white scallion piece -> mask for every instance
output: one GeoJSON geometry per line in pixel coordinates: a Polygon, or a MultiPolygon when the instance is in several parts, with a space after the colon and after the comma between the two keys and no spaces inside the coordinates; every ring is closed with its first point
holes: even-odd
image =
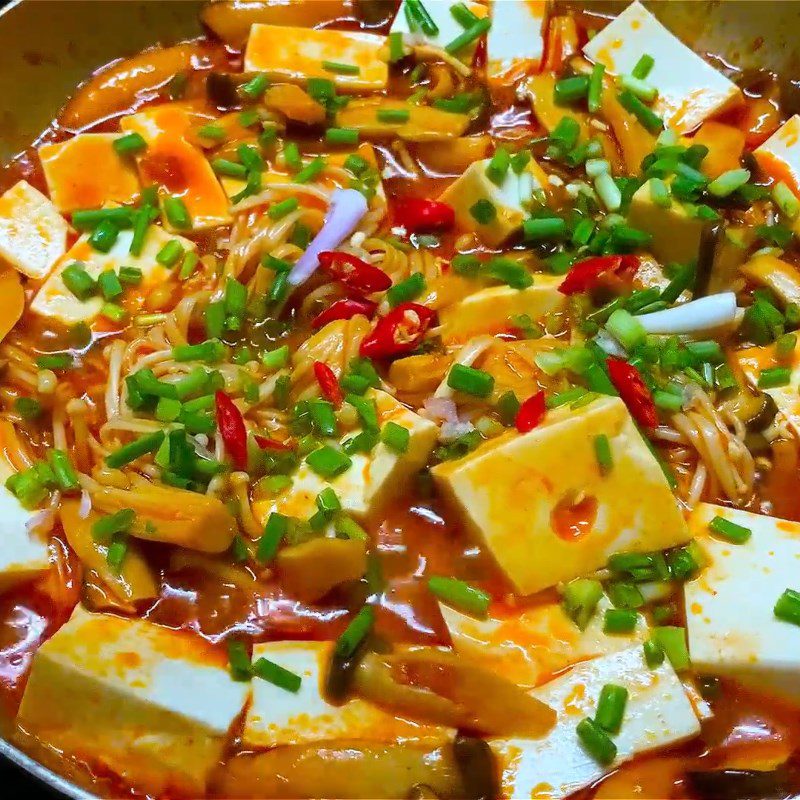
{"type": "Polygon", "coordinates": [[[737,313],[736,299],[734,292],[725,292],[698,299],[669,309],[635,317],[649,334],[685,334],[710,330],[734,321],[737,313]]]}

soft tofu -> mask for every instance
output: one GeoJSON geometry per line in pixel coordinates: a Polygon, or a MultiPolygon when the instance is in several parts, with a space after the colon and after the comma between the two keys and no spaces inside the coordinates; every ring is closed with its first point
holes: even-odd
{"type": "Polygon", "coordinates": [[[485,159],[471,164],[463,174],[446,189],[439,199],[451,205],[455,211],[456,223],[461,229],[475,232],[489,247],[497,247],[520,229],[536,191],[544,200],[548,186],[547,176],[535,160],[530,161],[523,172],[518,175],[510,168],[500,186],[496,184],[485,174],[491,159],[485,159]],[[496,215],[486,224],[479,223],[469,210],[480,200],[487,200],[495,207],[496,215]]]}
{"type": "Polygon", "coordinates": [[[441,463],[430,470],[438,486],[499,565],[518,593],[526,595],[602,568],[613,553],[659,550],[681,544],[690,539],[687,526],[660,466],[639,433],[622,400],[604,396],[579,409],[561,408],[548,412],[542,424],[525,435],[510,432],[483,444],[465,458],[441,463]],[[614,467],[606,474],[601,473],[594,450],[594,438],[603,433],[609,438],[614,467]]]}
{"type": "Polygon", "coordinates": [[[26,526],[36,512],[27,511],[5,486],[5,482],[15,471],[5,458],[0,455],[0,516],[3,521],[3,530],[0,539],[0,593],[36,577],[49,568],[48,547],[44,540],[37,537],[35,533],[29,532],[26,526]]]}
{"type": "Polygon", "coordinates": [[[65,285],[61,276],[63,269],[75,261],[83,263],[87,272],[96,279],[102,271],[110,269],[116,272],[123,266],[137,267],[142,271],[143,279],[134,296],[140,298],[146,295],[148,290],[168,280],[173,272],[157,262],[156,256],[166,243],[174,239],[178,241],[187,252],[195,250],[195,244],[185,238],[169,234],[160,227],[150,226],[140,256],[132,256],[129,251],[133,234],[131,230],[121,231],[113,247],[106,253],[95,251],[88,242],[88,234],[82,236],[64,256],[31,302],[31,310],[41,315],[58,320],[66,325],[92,321],[99,315],[103,304],[102,297],[96,296],[81,302],[65,285]]]}
{"type": "Polygon", "coordinates": [[[761,691],[776,693],[800,701],[800,628],[775,617],[773,608],[786,588],[800,589],[800,523],[751,513],[710,504],[700,504],[689,520],[690,530],[707,555],[709,562],[696,578],[685,585],[685,604],[689,649],[693,666],[700,673],[732,677],[761,691]],[[753,535],[743,544],[733,544],[715,536],[709,530],[708,525],[717,515],[750,529],[753,535]]]}
{"type": "Polygon", "coordinates": [[[560,603],[548,602],[534,605],[515,614],[494,615],[484,619],[476,619],[440,603],[440,608],[455,650],[472,659],[479,665],[519,685],[532,688],[546,681],[569,665],[629,648],[647,637],[648,626],[644,617],[640,614],[635,630],[629,634],[611,635],[603,633],[604,611],[612,606],[608,599],[603,597],[586,629],[581,631],[565,613],[560,603]]]}
{"type": "Polygon", "coordinates": [[[227,198],[209,162],[202,151],[187,138],[198,114],[184,104],[171,103],[147,109],[122,118],[120,124],[122,131],[139,133],[147,142],[147,149],[137,156],[136,162],[143,185],[159,185],[183,201],[191,218],[192,228],[196,230],[216,227],[227,224],[231,220],[227,198]]]}
{"type": "Polygon", "coordinates": [[[511,86],[519,80],[538,71],[544,54],[545,25],[547,17],[547,0],[491,0],[492,25],[487,35],[487,77],[489,81],[502,85],[511,86]]]}
{"type": "Polygon", "coordinates": [[[544,737],[537,740],[516,739],[490,740],[490,745],[500,763],[502,796],[512,798],[545,798],[549,800],[561,800],[590,785],[622,764],[641,754],[687,740],[700,732],[699,722],[682,684],[667,660],[655,669],[650,669],[645,662],[641,645],[577,665],[568,673],[534,690],[533,694],[557,712],[557,725],[544,737]],[[611,765],[603,767],[583,749],[575,730],[580,719],[594,715],[600,690],[608,683],[624,686],[630,692],[621,729],[613,738],[617,748],[617,757],[611,765]]]}
{"type": "MultiPolygon", "coordinates": [[[[752,152],[761,170],[776,182],[784,182],[800,199],[800,115],[796,114],[785,123],[768,139],[752,152]]],[[[800,234],[800,217],[793,225],[796,234],[800,234]]]]}
{"type": "Polygon", "coordinates": [[[658,90],[658,97],[652,107],[669,127],[684,133],[694,130],[706,119],[742,102],[742,91],[733,83],[685,45],[666,28],[639,2],[635,1],[584,46],[583,52],[592,61],[602,63],[612,75],[630,74],[642,55],[648,54],[654,58],[654,65],[646,80],[658,90]]]}
{"type": "Polygon", "coordinates": [[[51,200],[63,214],[80,209],[99,208],[109,203],[127,203],[133,201],[139,191],[139,183],[133,161],[119,156],[113,148],[113,141],[119,137],[115,134],[88,133],[79,135],[60,143],[43,145],[38,148],[38,153],[43,169],[51,200]]]}
{"type": "Polygon", "coordinates": [[[507,286],[498,286],[486,288],[473,293],[458,302],[439,311],[440,334],[445,342],[462,341],[479,334],[506,332],[511,326],[510,318],[515,315],[526,314],[534,321],[541,320],[545,315],[563,310],[567,299],[557,288],[561,281],[560,277],[536,275],[532,285],[524,289],[517,289],[507,286]]]}
{"type": "MultiPolygon", "coordinates": [[[[463,33],[464,29],[456,20],[450,10],[453,3],[448,0],[435,0],[424,5],[438,29],[438,34],[430,36],[421,30],[410,32],[406,11],[406,3],[402,2],[390,29],[390,33],[402,33],[404,43],[409,46],[429,45],[443,49],[451,42],[463,33]]],[[[477,17],[484,18],[489,12],[487,6],[481,3],[468,1],[463,4],[477,17]]],[[[459,52],[457,56],[463,61],[471,63],[476,44],[474,43],[459,52]]]]}
{"type": "Polygon", "coordinates": [[[302,27],[278,26],[266,24],[253,24],[244,56],[244,72],[264,73],[271,79],[303,84],[310,78],[323,78],[333,81],[339,90],[355,92],[378,91],[386,88],[388,77],[386,37],[362,31],[319,30],[302,27]],[[346,74],[326,70],[322,64],[326,61],[358,67],[357,74],[346,74]]]}
{"type": "Polygon", "coordinates": [[[407,429],[410,433],[408,449],[403,453],[397,453],[380,441],[369,454],[357,453],[351,455],[352,466],[342,474],[328,481],[316,474],[303,462],[293,476],[293,484],[274,499],[254,503],[255,514],[265,520],[273,511],[305,521],[316,512],[316,496],[329,485],[336,491],[343,509],[347,513],[362,517],[380,508],[393,497],[401,493],[415,473],[424,466],[437,440],[438,426],[407,409],[390,395],[379,390],[371,390],[366,396],[376,402],[380,427],[391,421],[407,429]]]}
{"type": "Polygon", "coordinates": [[[203,795],[209,771],[218,764],[232,724],[239,717],[249,693],[249,684],[231,680],[224,653],[194,635],[163,628],[144,620],[89,613],[78,607],[69,621],[37,651],[17,720],[23,731],[101,771],[110,770],[150,795],[176,794],[203,795]]]}
{"type": "Polygon", "coordinates": [[[339,706],[329,704],[323,696],[323,687],[333,642],[280,641],[254,645],[253,660],[265,658],[300,676],[302,681],[299,691],[294,693],[262,680],[253,680],[253,699],[246,716],[242,739],[246,747],[266,748],[339,740],[384,742],[420,741],[437,744],[453,739],[453,731],[448,728],[410,721],[395,716],[362,699],[354,698],[339,706]]]}
{"type": "Polygon", "coordinates": [[[753,387],[757,387],[759,376],[766,369],[777,367],[790,367],[790,378],[788,383],[782,386],[760,390],[772,397],[777,407],[779,414],[794,431],[800,437],[800,345],[796,346],[788,358],[778,358],[774,344],[762,347],[753,347],[738,351],[735,354],[745,376],[753,387]]]}
{"type": "Polygon", "coordinates": [[[703,232],[707,224],[704,220],[692,215],[674,197],[669,208],[659,206],[653,202],[651,195],[651,184],[648,180],[635,193],[631,201],[628,221],[631,226],[649,233],[653,237],[648,249],[664,264],[671,263],[688,264],[697,262],[703,232]]]}
{"type": "Polygon", "coordinates": [[[0,257],[25,276],[37,280],[45,278],[53,265],[65,252],[69,226],[50,200],[26,181],[21,180],[0,197],[0,257]]]}

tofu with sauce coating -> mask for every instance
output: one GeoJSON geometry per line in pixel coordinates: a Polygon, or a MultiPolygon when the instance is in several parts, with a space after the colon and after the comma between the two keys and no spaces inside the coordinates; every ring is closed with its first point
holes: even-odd
{"type": "Polygon", "coordinates": [[[519,593],[526,595],[602,568],[613,553],[659,550],[682,544],[690,538],[687,527],[664,474],[620,399],[604,396],[578,409],[563,407],[550,411],[539,426],[526,434],[510,432],[490,440],[462,459],[443,462],[430,470],[434,480],[451,504],[455,507],[519,593]],[[608,437],[612,455],[612,468],[604,474],[597,461],[593,442],[600,433],[608,437]]]}
{"type": "Polygon", "coordinates": [[[561,800],[590,785],[632,758],[650,751],[682,742],[700,733],[699,721],[683,686],[668,660],[652,670],[647,665],[640,645],[579,664],[566,674],[534,690],[533,694],[558,713],[557,726],[541,739],[491,739],[490,745],[500,764],[502,795],[509,798],[543,798],[561,800]],[[617,748],[617,756],[612,764],[604,767],[585,751],[576,733],[576,725],[584,718],[594,716],[600,692],[605,684],[621,685],[629,692],[620,732],[612,737],[617,748]]]}
{"type": "MultiPolygon", "coordinates": [[[[768,139],[752,152],[761,170],[777,183],[784,182],[799,200],[800,198],[800,115],[795,114],[786,122],[768,139]]],[[[793,229],[796,235],[800,235],[800,215],[793,222],[793,229]]]]}
{"type": "Polygon", "coordinates": [[[85,133],[55,144],[47,144],[39,147],[38,152],[51,200],[62,214],[81,209],[99,208],[111,203],[128,203],[133,201],[137,195],[140,187],[133,161],[119,156],[113,146],[118,134],[85,133]]]}
{"type": "Polygon", "coordinates": [[[316,496],[328,485],[335,490],[344,512],[360,517],[371,513],[402,492],[413,475],[424,467],[437,439],[438,427],[432,422],[409,410],[387,393],[372,389],[364,396],[375,401],[380,429],[390,421],[410,431],[409,442],[405,452],[399,454],[382,442],[378,443],[369,454],[355,453],[350,456],[352,464],[348,470],[328,481],[316,474],[303,462],[293,476],[293,484],[275,498],[253,503],[254,513],[265,521],[273,511],[305,521],[316,512],[316,496]]]}
{"type": "Polygon", "coordinates": [[[592,61],[602,63],[611,74],[616,76],[630,74],[643,55],[650,55],[655,62],[645,81],[658,90],[658,96],[652,106],[655,113],[664,120],[665,125],[682,133],[693,131],[705,120],[739,104],[743,101],[742,91],[732,82],[684,44],[664,26],[638,0],[630,5],[584,46],[583,53],[592,61]]]}
{"type": "Polygon", "coordinates": [[[496,248],[521,229],[523,221],[527,216],[528,207],[538,192],[544,200],[548,188],[547,175],[534,160],[530,160],[520,175],[510,168],[499,185],[490,180],[487,171],[491,158],[472,163],[464,173],[443,192],[439,199],[453,206],[458,227],[466,231],[472,231],[488,246],[496,248]],[[488,212],[487,218],[482,220],[475,206],[479,202],[488,212]]]}
{"type": "MultiPolygon", "coordinates": [[[[129,253],[133,233],[130,229],[120,231],[117,240],[107,253],[96,251],[89,243],[89,233],[81,236],[59,262],[49,277],[41,287],[31,303],[31,310],[38,314],[55,319],[66,325],[92,321],[99,316],[103,303],[102,296],[96,295],[82,301],[70,291],[63,282],[62,273],[67,266],[76,262],[82,263],[90,276],[96,279],[103,271],[112,270],[118,273],[121,266],[128,266],[140,269],[143,276],[142,282],[136,287],[135,295],[140,297],[150,289],[169,280],[173,271],[157,262],[158,253],[170,240],[177,240],[185,252],[195,251],[195,243],[182,237],[171,235],[158,226],[150,226],[140,255],[134,256],[129,253]]],[[[122,298],[124,303],[127,295],[135,293],[129,291],[122,298]]]]}
{"type": "MultiPolygon", "coordinates": [[[[426,33],[415,25],[415,31],[410,30],[405,1],[401,3],[390,29],[390,33],[402,33],[404,43],[409,46],[428,45],[442,49],[462,34],[465,29],[456,19],[450,11],[455,2],[448,0],[436,0],[432,2],[425,2],[424,7],[438,30],[434,35],[426,33]]],[[[463,4],[479,20],[489,15],[489,10],[485,4],[468,0],[463,4]]],[[[458,52],[456,56],[466,63],[471,63],[476,44],[473,42],[458,52]]]]}
{"type": "Polygon", "coordinates": [[[487,35],[487,78],[490,83],[511,87],[517,81],[538,71],[544,55],[545,43],[544,39],[548,8],[547,0],[490,0],[492,25],[487,35]]]}
{"type": "Polygon", "coordinates": [[[192,634],[166,629],[144,620],[89,613],[79,606],[65,625],[37,651],[16,722],[28,734],[102,771],[109,770],[149,794],[203,795],[210,770],[217,765],[233,723],[240,714],[249,694],[249,684],[231,680],[225,653],[192,634]]]}
{"type": "Polygon", "coordinates": [[[389,713],[362,699],[354,698],[339,706],[328,703],[323,694],[323,685],[334,642],[277,641],[254,645],[253,661],[264,658],[301,677],[299,692],[294,693],[266,681],[255,679],[253,683],[253,699],[246,716],[242,738],[247,748],[267,748],[337,740],[395,742],[409,741],[432,743],[443,743],[453,738],[454,732],[449,728],[406,720],[389,713]]]}
{"type": "Polygon", "coordinates": [[[695,509],[689,520],[690,530],[710,561],[696,577],[685,585],[685,605],[689,650],[693,666],[700,673],[731,677],[761,692],[772,693],[800,701],[800,627],[777,618],[774,613],[775,604],[785,589],[800,590],[800,523],[705,503],[695,509]],[[749,538],[740,544],[730,542],[709,529],[709,525],[717,516],[752,531],[749,538]]]}
{"type": "Polygon", "coordinates": [[[264,73],[271,79],[303,84],[310,78],[324,78],[332,81],[340,91],[363,92],[385,90],[388,78],[386,37],[362,31],[320,30],[299,27],[253,24],[244,55],[244,72],[264,73]]]}
{"type": "Polygon", "coordinates": [[[21,180],[0,196],[0,257],[26,277],[38,280],[45,279],[54,264],[66,251],[68,224],[50,200],[26,181],[21,180]]]}

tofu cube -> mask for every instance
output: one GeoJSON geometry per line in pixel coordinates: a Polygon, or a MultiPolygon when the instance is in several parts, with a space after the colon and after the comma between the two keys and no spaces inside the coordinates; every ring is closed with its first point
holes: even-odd
{"type": "Polygon", "coordinates": [[[733,83],[685,45],[666,28],[638,0],[630,5],[584,46],[583,52],[592,61],[602,63],[612,75],[630,74],[642,55],[649,54],[655,61],[646,81],[658,90],[658,96],[652,107],[668,127],[682,133],[693,131],[705,120],[741,103],[743,99],[741,90],[733,83]]]}
{"type": "Polygon", "coordinates": [[[453,729],[403,719],[357,697],[341,705],[332,705],[323,697],[323,686],[334,642],[276,641],[254,645],[253,660],[265,658],[300,676],[302,681],[299,691],[294,693],[259,679],[253,680],[253,699],[246,716],[242,738],[245,747],[266,748],[339,740],[385,742],[411,741],[437,744],[452,740],[453,729]]]}
{"type": "Polygon", "coordinates": [[[513,614],[495,614],[485,619],[476,619],[440,603],[440,608],[454,648],[459,653],[475,661],[477,665],[496,673],[519,685],[532,688],[543,683],[571,664],[624,650],[648,637],[648,627],[644,616],[640,615],[635,630],[627,635],[608,635],[603,632],[604,611],[612,606],[607,598],[603,596],[587,628],[582,631],[565,613],[560,603],[548,602],[533,605],[513,614]]]}
{"type": "Polygon", "coordinates": [[[538,71],[544,55],[546,25],[548,5],[547,0],[491,0],[492,25],[487,35],[487,77],[489,81],[510,87],[519,80],[538,71]]]}
{"type": "Polygon", "coordinates": [[[673,263],[688,264],[697,262],[702,236],[707,224],[704,220],[690,214],[679,201],[673,198],[669,209],[659,206],[653,202],[651,194],[651,182],[647,181],[636,191],[631,200],[628,221],[630,225],[652,235],[652,241],[647,248],[663,263],[673,263]]]}
{"type": "Polygon", "coordinates": [[[15,471],[5,458],[0,455],[0,515],[3,520],[3,533],[0,539],[0,594],[20,584],[37,577],[49,568],[49,553],[47,543],[28,530],[26,526],[36,512],[26,510],[5,486],[5,482],[15,471]]]}
{"type": "Polygon", "coordinates": [[[533,695],[555,710],[558,716],[555,727],[541,739],[492,739],[490,745],[500,763],[502,796],[510,798],[543,798],[561,800],[590,785],[632,758],[656,749],[676,744],[699,734],[699,722],[682,684],[667,660],[653,670],[646,665],[641,645],[578,664],[571,671],[533,691],[533,695]],[[620,732],[613,737],[617,748],[617,757],[611,765],[602,766],[585,751],[576,733],[576,725],[582,718],[594,716],[600,691],[608,683],[624,686],[630,692],[620,732]]]}
{"type": "Polygon", "coordinates": [[[45,279],[54,263],[66,252],[68,224],[48,198],[22,179],[0,197],[0,257],[22,274],[35,280],[45,279]]]}
{"type": "Polygon", "coordinates": [[[17,719],[23,730],[50,746],[88,763],[92,768],[112,772],[149,795],[182,794],[197,796],[204,794],[208,772],[218,764],[233,723],[239,717],[249,693],[249,684],[231,680],[225,653],[192,634],[160,627],[146,620],[88,613],[79,606],[69,621],[37,651],[17,719]]]}
{"type": "Polygon", "coordinates": [[[113,246],[106,254],[94,250],[88,242],[88,234],[82,236],[65,255],[31,302],[31,310],[41,315],[55,319],[67,325],[94,320],[100,313],[103,303],[102,297],[95,296],[82,302],[66,287],[61,276],[64,268],[76,261],[83,263],[87,272],[95,279],[102,272],[109,269],[118,272],[121,266],[137,267],[142,271],[143,279],[136,293],[126,293],[125,304],[137,306],[148,290],[171,279],[172,271],[157,262],[156,256],[168,241],[177,240],[187,252],[195,250],[197,245],[182,237],[170,235],[160,227],[150,226],[140,256],[132,256],[129,252],[133,231],[122,230],[113,246]]]}
{"type": "Polygon", "coordinates": [[[690,537],[676,500],[659,465],[638,430],[620,398],[602,397],[579,409],[560,408],[549,411],[541,425],[526,434],[510,432],[483,444],[465,458],[441,463],[431,470],[434,480],[492,556],[518,593],[526,595],[602,568],[613,553],[658,550],[682,544],[690,537]],[[599,468],[593,442],[599,433],[608,436],[614,467],[605,475],[599,468]]]}
{"type": "Polygon", "coordinates": [[[376,403],[380,428],[391,421],[407,429],[410,434],[408,449],[403,453],[397,453],[380,441],[369,454],[359,453],[351,455],[352,465],[348,470],[329,481],[316,474],[303,462],[294,474],[292,485],[275,498],[254,503],[255,514],[265,521],[273,511],[305,521],[316,512],[316,496],[329,485],[337,492],[343,511],[362,518],[385,505],[389,500],[402,492],[413,475],[424,466],[437,440],[438,428],[434,423],[409,410],[384,391],[371,390],[365,395],[376,403]]]}
{"type": "MultiPolygon", "coordinates": [[[[463,33],[464,29],[451,13],[450,9],[452,4],[449,0],[437,0],[425,3],[425,8],[438,29],[438,34],[431,36],[420,30],[410,31],[406,10],[405,0],[401,3],[389,33],[402,33],[404,43],[410,47],[427,45],[443,49],[451,42],[463,33]]],[[[485,18],[489,13],[489,9],[485,4],[468,0],[464,4],[477,18],[485,18]]],[[[471,63],[477,41],[457,52],[457,57],[464,62],[471,63]]]]}
{"type": "Polygon", "coordinates": [[[110,203],[127,203],[133,201],[139,191],[139,181],[132,161],[120,157],[113,148],[113,141],[119,137],[115,134],[88,133],[79,135],[60,143],[43,145],[38,148],[38,153],[43,169],[51,200],[62,214],[80,209],[99,208],[110,203]]]}
{"type": "Polygon", "coordinates": [[[147,148],[137,157],[136,162],[143,185],[159,185],[182,200],[191,218],[192,229],[197,230],[217,227],[231,222],[228,200],[213,169],[201,149],[187,138],[198,115],[181,103],[171,103],[147,109],[122,118],[119,124],[124,132],[138,132],[147,141],[147,148]]]}
{"type": "Polygon", "coordinates": [[[753,347],[737,351],[735,355],[745,376],[753,387],[757,387],[759,376],[765,369],[790,366],[790,381],[782,386],[760,390],[766,393],[774,400],[778,410],[778,416],[783,418],[790,427],[800,436],[800,345],[796,346],[788,358],[777,358],[775,344],[762,347],[753,347]]]}
{"type": "Polygon", "coordinates": [[[509,320],[513,315],[528,314],[533,321],[541,320],[545,315],[562,310],[566,304],[566,296],[557,291],[562,277],[536,275],[532,286],[522,289],[517,289],[507,286],[496,286],[483,289],[469,295],[458,302],[442,309],[439,313],[442,340],[447,342],[464,341],[475,335],[507,331],[511,325],[509,320]]]}
{"type": "Polygon", "coordinates": [[[800,523],[770,517],[710,504],[700,504],[689,519],[690,530],[709,558],[709,562],[695,579],[685,584],[685,606],[689,647],[692,663],[698,672],[731,677],[760,691],[781,695],[796,701],[800,700],[800,628],[774,617],[774,605],[786,588],[800,589],[800,523]],[[750,529],[751,537],[744,544],[734,544],[714,535],[708,525],[717,516],[750,529]]]}
{"type": "Polygon", "coordinates": [[[491,159],[485,159],[471,164],[464,173],[445,190],[439,199],[454,207],[457,227],[467,231],[474,231],[489,247],[497,247],[520,229],[535,192],[545,196],[548,188],[547,176],[535,161],[531,160],[521,174],[517,174],[510,168],[500,186],[496,184],[485,174],[491,159]],[[480,201],[489,201],[496,212],[488,222],[482,223],[476,219],[471,210],[480,201]]]}
{"type": "MultiPolygon", "coordinates": [[[[786,122],[768,139],[752,152],[761,170],[776,182],[784,182],[800,199],[800,115],[795,114],[786,122]]],[[[800,217],[794,223],[793,228],[796,234],[800,235],[800,217]]]]}
{"type": "Polygon", "coordinates": [[[381,91],[387,87],[388,67],[386,60],[388,54],[386,37],[362,31],[320,30],[301,27],[281,26],[257,23],[252,26],[244,57],[244,72],[264,73],[273,80],[304,84],[309,78],[325,78],[332,81],[339,90],[353,92],[381,91]],[[323,62],[346,65],[351,68],[346,70],[326,69],[323,62]]]}

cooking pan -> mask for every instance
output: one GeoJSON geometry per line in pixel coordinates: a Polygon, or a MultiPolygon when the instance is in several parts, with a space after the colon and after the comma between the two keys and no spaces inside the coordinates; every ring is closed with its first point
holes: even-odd
{"type": "MultiPolygon", "coordinates": [[[[193,0],[23,0],[15,0],[0,10],[0,160],[6,161],[36,140],[77,84],[102,65],[157,43],[167,44],[201,35],[198,12],[203,3],[193,0]]],[[[800,0],[663,0],[646,4],[674,32],[701,53],[710,53],[729,66],[744,70],[767,69],[784,75],[785,105],[792,111],[800,111],[800,49],[795,42],[800,25],[800,0]]],[[[61,796],[85,800],[95,797],[92,793],[45,767],[0,737],[0,755],[61,796]]],[[[600,12],[612,12],[626,4],[606,2],[587,3],[567,2],[573,6],[590,6],[600,12]]],[[[265,0],[282,4],[294,0],[265,0]]],[[[237,0],[251,5],[257,0],[237,0]]]]}

